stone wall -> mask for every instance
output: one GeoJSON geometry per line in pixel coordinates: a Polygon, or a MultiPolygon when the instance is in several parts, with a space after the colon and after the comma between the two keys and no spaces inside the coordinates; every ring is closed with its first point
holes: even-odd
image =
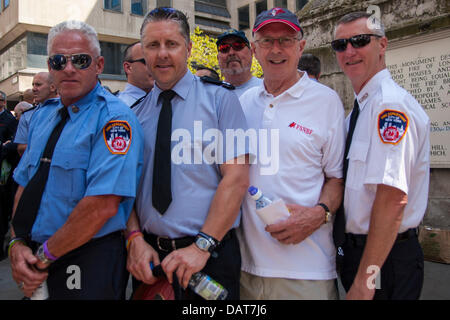
{"type": "MultiPolygon", "coordinates": [[[[450,2],[446,0],[386,0],[364,1],[334,0],[330,1],[324,0],[311,0],[302,10],[297,13],[304,31],[307,42],[305,52],[312,53],[320,58],[322,65],[322,73],[320,81],[337,91],[343,101],[347,114],[353,106],[353,89],[349,81],[340,70],[330,44],[333,38],[334,27],[338,19],[345,14],[354,11],[366,11],[370,4],[380,7],[381,18],[386,28],[386,34],[390,43],[427,36],[431,36],[441,31],[450,29],[450,2]]],[[[428,207],[423,224],[439,228],[450,228],[450,168],[431,168],[428,207]]],[[[450,99],[448,94],[446,99],[450,99]]]]}

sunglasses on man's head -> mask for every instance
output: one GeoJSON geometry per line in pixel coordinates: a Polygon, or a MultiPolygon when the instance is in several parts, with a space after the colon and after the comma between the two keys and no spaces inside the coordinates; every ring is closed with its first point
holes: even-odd
{"type": "Polygon", "coordinates": [[[92,61],[92,57],[88,54],[81,53],[79,54],[64,55],[62,54],[56,54],[52,56],[48,59],[49,64],[52,69],[57,71],[64,70],[66,66],[69,58],[74,67],[77,69],[85,69],[89,67],[92,61]]]}
{"type": "Polygon", "coordinates": [[[235,51],[241,51],[244,47],[248,46],[243,42],[233,42],[235,43],[227,44],[220,44],[218,47],[218,51],[221,53],[228,53],[232,47],[235,51]]]}
{"type": "Polygon", "coordinates": [[[372,34],[359,34],[361,35],[356,35],[347,39],[337,39],[332,41],[331,44],[332,49],[337,52],[342,52],[346,50],[348,42],[349,43],[351,44],[353,48],[358,49],[356,48],[361,48],[369,44],[371,40],[371,36],[378,37],[378,38],[382,37],[380,35],[372,34]]]}

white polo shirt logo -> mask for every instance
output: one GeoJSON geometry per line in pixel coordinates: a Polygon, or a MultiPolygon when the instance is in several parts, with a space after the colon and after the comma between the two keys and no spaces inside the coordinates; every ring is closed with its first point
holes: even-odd
{"type": "Polygon", "coordinates": [[[313,131],[312,129],[305,127],[295,122],[291,122],[288,127],[291,128],[292,128],[298,131],[308,135],[311,135],[313,131]]]}

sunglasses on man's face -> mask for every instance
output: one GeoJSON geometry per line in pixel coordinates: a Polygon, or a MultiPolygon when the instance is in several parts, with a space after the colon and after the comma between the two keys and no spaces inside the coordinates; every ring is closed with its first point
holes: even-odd
{"type": "Polygon", "coordinates": [[[145,59],[143,58],[139,59],[133,60],[127,60],[127,62],[132,63],[139,62],[145,65],[146,65],[145,59]]]}
{"type": "Polygon", "coordinates": [[[359,34],[361,35],[356,35],[347,39],[337,39],[332,41],[331,44],[332,49],[337,52],[343,52],[347,49],[347,44],[350,43],[355,49],[364,47],[369,44],[371,40],[371,36],[372,36],[380,38],[382,37],[380,35],[372,34],[359,34]]]}
{"type": "Polygon", "coordinates": [[[66,66],[69,58],[74,68],[82,70],[89,67],[92,61],[92,57],[88,54],[80,53],[82,54],[72,54],[70,55],[56,54],[52,56],[48,59],[49,64],[52,69],[57,71],[64,70],[66,66]]]}
{"type": "Polygon", "coordinates": [[[248,46],[243,42],[233,42],[235,43],[227,44],[220,44],[218,47],[218,51],[225,54],[229,52],[232,47],[235,51],[241,51],[244,47],[248,46]]]}

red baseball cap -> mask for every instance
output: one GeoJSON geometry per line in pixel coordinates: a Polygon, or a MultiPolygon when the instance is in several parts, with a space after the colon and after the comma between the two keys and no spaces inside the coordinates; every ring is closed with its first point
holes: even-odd
{"type": "Polygon", "coordinates": [[[299,21],[296,15],[287,9],[283,8],[276,7],[269,10],[261,12],[256,18],[253,30],[252,29],[253,33],[257,32],[261,28],[266,25],[275,22],[279,22],[284,23],[288,25],[296,31],[300,31],[303,37],[303,31],[300,26],[299,21]]]}

